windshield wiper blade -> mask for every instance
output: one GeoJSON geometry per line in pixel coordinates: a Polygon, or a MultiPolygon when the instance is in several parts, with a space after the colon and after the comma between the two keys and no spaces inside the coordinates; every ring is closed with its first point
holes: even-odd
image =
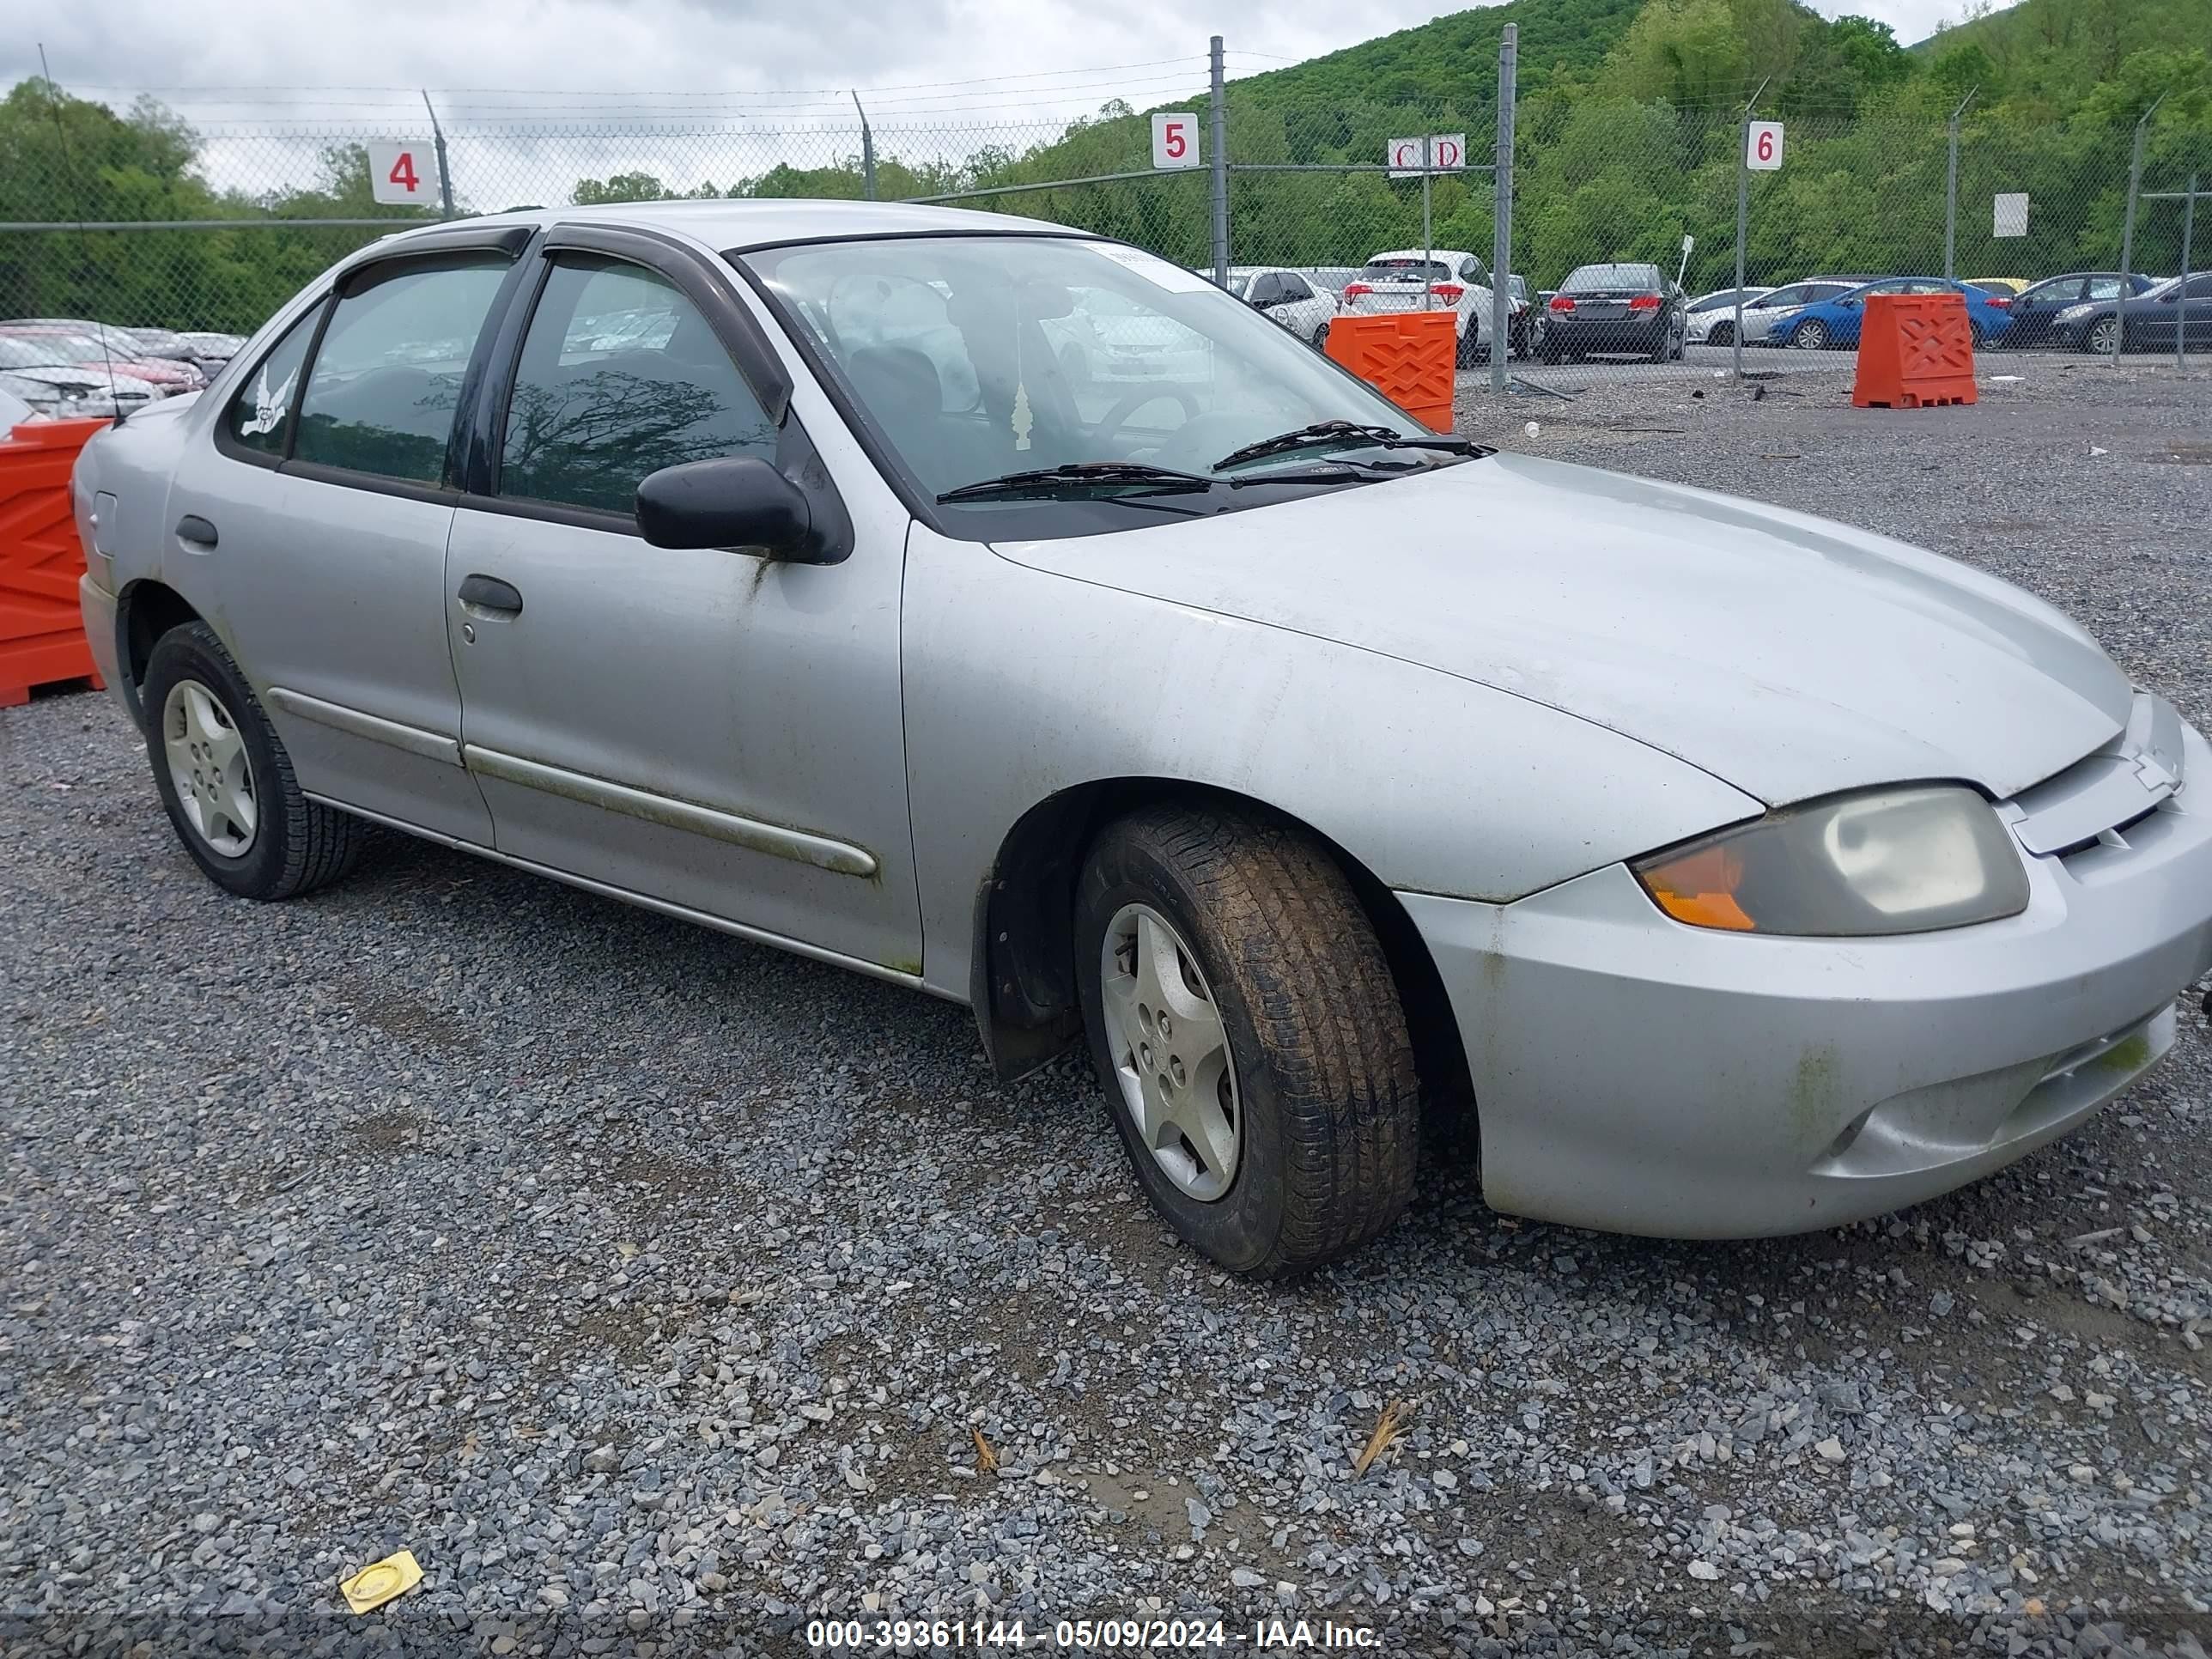
{"type": "Polygon", "coordinates": [[[1406,447],[1443,450],[1464,454],[1474,453],[1477,447],[1466,439],[1443,434],[1431,437],[1409,437],[1389,427],[1358,423],[1342,420],[1328,420],[1314,423],[1243,446],[1212,464],[1215,471],[1241,463],[1297,449],[1346,442],[1389,448],[1406,447]]]}
{"type": "Polygon", "coordinates": [[[942,492],[936,498],[939,503],[1034,494],[1050,495],[1064,489],[1125,485],[1178,490],[1211,490],[1218,482],[1199,475],[1139,462],[1097,461],[1064,464],[1052,467],[1012,472],[999,477],[978,481],[942,492]]]}

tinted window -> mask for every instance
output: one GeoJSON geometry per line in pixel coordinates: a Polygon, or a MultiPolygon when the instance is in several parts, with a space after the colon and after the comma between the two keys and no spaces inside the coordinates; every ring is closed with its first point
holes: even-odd
{"type": "Polygon", "coordinates": [[[223,431],[235,446],[274,458],[283,457],[289,434],[289,427],[299,371],[324,308],[319,306],[310,310],[282,337],[233,398],[223,416],[223,431]]]}
{"type": "Polygon", "coordinates": [[[340,299],[310,370],[293,458],[422,484],[441,483],[461,378],[507,264],[500,261],[404,269],[340,299]]]}
{"type": "Polygon", "coordinates": [[[1314,298],[1313,291],[1303,278],[1292,273],[1284,273],[1279,278],[1284,299],[1292,301],[1305,301],[1314,298]]]}
{"type": "Polygon", "coordinates": [[[1662,277],[1656,267],[1647,264],[1607,264],[1583,266],[1572,273],[1563,285],[1564,293],[1615,289],[1640,289],[1656,291],[1662,285],[1662,277]]]}
{"type": "Polygon", "coordinates": [[[1849,285],[1837,283],[1814,283],[1806,285],[1802,292],[1799,303],[1817,303],[1833,299],[1850,291],[1849,285]]]}
{"type": "Polygon", "coordinates": [[[1264,272],[1255,277],[1246,297],[1255,305],[1263,306],[1276,303],[1283,298],[1282,279],[1273,272],[1264,272]]]}
{"type": "Polygon", "coordinates": [[[1359,275],[1370,282],[1417,283],[1425,280],[1432,282],[1448,280],[1451,276],[1450,268],[1441,261],[1422,259],[1417,258],[1385,258],[1370,260],[1359,275]]]}
{"type": "Polygon", "coordinates": [[[2212,275],[2199,275],[2191,278],[2186,289],[2185,298],[2194,300],[2212,297],[2212,275]]]}
{"type": "Polygon", "coordinates": [[[507,417],[499,487],[504,495],[630,514],[637,485],[647,474],[671,465],[745,453],[773,459],[777,432],[703,315],[667,278],[638,266],[592,260],[558,264],[550,273],[529,325],[507,417]],[[611,340],[575,327],[577,319],[611,313],[639,320],[639,327],[611,340]]]}
{"type": "MultiPolygon", "coordinates": [[[[2117,276],[2101,276],[2090,278],[2087,285],[2086,298],[2092,301],[2112,300],[2118,296],[2121,288],[2121,283],[2117,276]]],[[[2047,297],[2057,298],[2064,294],[2063,285],[2059,292],[2047,297]]]]}
{"type": "Polygon", "coordinates": [[[1811,289],[1804,284],[1777,289],[1748,303],[1763,307],[1778,307],[1793,306],[1804,303],[1813,297],[1811,289]]]}

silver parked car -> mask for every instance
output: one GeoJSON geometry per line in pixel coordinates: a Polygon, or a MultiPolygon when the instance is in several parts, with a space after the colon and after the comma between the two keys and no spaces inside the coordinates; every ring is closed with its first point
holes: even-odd
{"type": "Polygon", "coordinates": [[[1133,248],[1012,217],[860,203],[704,201],[519,213],[404,233],[353,255],[285,307],[202,398],[162,402],[88,444],[76,476],[86,623],[101,670],[147,733],[154,785],[189,855],[233,894],[281,899],[343,872],[368,820],[969,1005],[1002,1076],[1086,1042],[1140,1186],[1181,1234],[1227,1267],[1262,1273],[1331,1259],[1386,1229],[1410,1199],[1422,1100],[1472,1100],[1487,1199],[1500,1210],[1593,1227],[1706,1237],[1813,1229],[1941,1194],[2063,1134],[2157,1063],[2175,1040],[2174,997],[2212,962],[2212,750],[2058,612],[1997,580],[1870,533],[1718,495],[1498,453],[1434,434],[1202,277],[1133,248]],[[1047,324],[1110,310],[1206,341],[1136,383],[1066,377],[1047,324]]]}

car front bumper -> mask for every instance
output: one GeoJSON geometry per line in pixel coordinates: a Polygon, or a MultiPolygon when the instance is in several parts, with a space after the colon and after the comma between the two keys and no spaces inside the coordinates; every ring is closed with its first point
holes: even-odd
{"type": "Polygon", "coordinates": [[[2212,967],[2212,746],[2185,730],[2184,790],[2123,832],[2126,846],[2028,860],[2033,897],[2024,914],[2003,921],[1897,939],[1768,939],[1692,928],[1664,917],[1624,866],[1615,864],[1509,905],[1401,894],[1436,962],[1457,1018],[1474,1083],[1486,1198],[1496,1210],[1580,1226],[1661,1237],[1748,1237],[1814,1230],[1883,1213],[1935,1196],[1991,1172],[2071,1129],[2155,1065],[2176,1040],[2175,995],[2212,967]]]}
{"type": "Polygon", "coordinates": [[[82,622],[88,645],[100,678],[137,718],[128,690],[128,680],[121,667],[117,599],[88,573],[80,576],[78,589],[82,622]]]}

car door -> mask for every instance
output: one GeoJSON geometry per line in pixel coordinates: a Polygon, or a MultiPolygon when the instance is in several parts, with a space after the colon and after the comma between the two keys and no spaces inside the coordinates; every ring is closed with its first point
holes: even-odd
{"type": "MultiPolygon", "coordinates": [[[[822,466],[790,403],[787,375],[721,261],[659,233],[596,227],[556,229],[538,252],[532,291],[504,324],[447,558],[445,614],[460,683],[465,758],[490,806],[496,849],[525,863],[838,959],[902,973],[919,972],[920,938],[907,808],[899,672],[899,603],[906,524],[860,526],[842,563],[777,562],[737,550],[657,549],[638,534],[633,498],[643,477],[672,464],[732,455],[760,456],[795,477],[822,466]],[[596,319],[625,318],[620,337],[605,336],[596,319]]],[[[909,343],[882,354],[926,363],[909,343]]]]}
{"type": "Polygon", "coordinates": [[[471,370],[526,232],[503,230],[436,238],[349,270],[270,347],[213,425],[212,441],[190,448],[173,477],[167,512],[179,557],[206,561],[215,600],[209,617],[260,696],[307,793],[454,839],[488,845],[491,829],[483,797],[459,763],[460,704],[444,625],[444,562],[455,500],[453,437],[471,370]]]}
{"type": "Polygon", "coordinates": [[[1333,308],[1317,297],[1316,290],[1298,273],[1285,271],[1279,273],[1283,298],[1277,312],[1277,319],[1297,337],[1311,342],[1333,308]]]}
{"type": "MultiPolygon", "coordinates": [[[[2071,275],[2033,285],[2016,299],[2010,308],[2014,321],[2008,332],[2008,343],[2024,345],[2047,339],[2053,319],[2060,311],[2092,295],[2089,289],[2090,278],[2071,275]]],[[[2093,297],[2111,297],[2109,293],[2093,297]]],[[[2117,293],[2116,283],[2110,293],[2117,293]]]]}

